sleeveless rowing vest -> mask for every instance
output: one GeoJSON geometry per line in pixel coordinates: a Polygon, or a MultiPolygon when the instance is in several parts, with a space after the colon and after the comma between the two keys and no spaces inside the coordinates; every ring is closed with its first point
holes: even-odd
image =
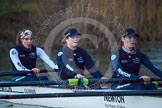
{"type": "MultiPolygon", "coordinates": [[[[19,53],[18,56],[20,60],[22,65],[26,67],[27,69],[31,69],[36,67],[37,54],[36,53],[36,48],[37,47],[33,46],[29,49],[25,48],[21,46],[16,46],[12,48],[15,48],[18,52],[19,53]]],[[[13,70],[16,70],[16,68],[13,64],[13,70]]]]}

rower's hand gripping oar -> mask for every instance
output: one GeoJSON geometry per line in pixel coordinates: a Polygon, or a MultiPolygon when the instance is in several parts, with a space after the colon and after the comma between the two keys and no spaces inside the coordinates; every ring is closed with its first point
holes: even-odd
{"type": "MultiPolygon", "coordinates": [[[[22,76],[30,74],[34,74],[33,71],[0,71],[0,76],[6,76],[17,75],[22,76]]],[[[42,69],[44,70],[40,70],[40,73],[55,72],[54,70],[50,70],[42,69]]]]}
{"type": "Polygon", "coordinates": [[[20,81],[16,82],[6,81],[0,82],[0,87],[7,87],[22,86],[42,86],[47,85],[45,86],[50,85],[66,85],[67,87],[70,86],[75,86],[82,85],[87,86],[89,84],[88,79],[84,78],[83,78],[81,82],[79,79],[75,79],[61,80],[45,81],[47,80],[43,81],[39,82],[41,81],[20,81]]]}

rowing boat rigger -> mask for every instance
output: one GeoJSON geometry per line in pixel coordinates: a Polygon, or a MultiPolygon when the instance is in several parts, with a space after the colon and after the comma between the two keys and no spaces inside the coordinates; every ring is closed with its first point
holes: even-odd
{"type": "MultiPolygon", "coordinates": [[[[34,105],[38,105],[57,108],[55,107],[64,108],[94,108],[151,108],[155,107],[158,108],[162,108],[162,90],[148,90],[150,91],[142,90],[143,91],[129,90],[118,91],[107,89],[84,89],[86,88],[78,89],[74,88],[68,89],[62,88],[57,85],[56,81],[40,82],[36,82],[32,81],[34,82],[1,82],[0,85],[0,100],[11,101],[9,102],[34,105]]],[[[73,86],[76,83],[72,83],[73,86]]]]}

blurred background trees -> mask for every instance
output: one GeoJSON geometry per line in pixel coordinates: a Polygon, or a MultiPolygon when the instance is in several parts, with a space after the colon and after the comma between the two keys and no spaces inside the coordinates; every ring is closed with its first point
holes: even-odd
{"type": "MultiPolygon", "coordinates": [[[[1,67],[0,65],[0,70],[10,69],[9,56],[8,52],[11,47],[15,44],[15,39],[18,32],[19,31],[25,28],[32,29],[37,39],[36,40],[35,44],[41,47],[44,47],[45,41],[47,37],[53,29],[62,22],[72,18],[82,17],[85,18],[89,18],[101,23],[109,29],[113,34],[115,39],[119,40],[120,36],[119,35],[124,28],[131,27],[135,28],[141,36],[140,42],[139,42],[138,46],[145,49],[149,49],[153,47],[159,47],[154,45],[156,45],[162,41],[162,33],[161,29],[162,23],[162,4],[161,0],[0,0],[0,49],[1,47],[0,56],[1,60],[0,61],[1,67]]],[[[94,49],[97,54],[96,56],[100,56],[102,54],[108,55],[111,51],[109,50],[110,46],[108,46],[108,40],[100,30],[96,27],[92,25],[85,23],[81,22],[81,23],[72,24],[80,29],[82,33],[89,34],[97,36],[98,45],[99,47],[98,49],[90,48],[94,46],[88,41],[82,41],[81,45],[89,50],[94,49]]],[[[61,30],[57,37],[54,41],[53,49],[57,51],[61,46],[62,32],[61,30]]],[[[55,58],[55,56],[53,53],[52,57],[55,58]]]]}

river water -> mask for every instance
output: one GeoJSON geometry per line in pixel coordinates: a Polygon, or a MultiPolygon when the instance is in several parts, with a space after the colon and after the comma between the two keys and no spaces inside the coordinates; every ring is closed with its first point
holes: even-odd
{"type": "Polygon", "coordinates": [[[56,107],[48,107],[35,105],[30,105],[18,104],[5,101],[0,101],[0,108],[58,108],[56,107]]]}

